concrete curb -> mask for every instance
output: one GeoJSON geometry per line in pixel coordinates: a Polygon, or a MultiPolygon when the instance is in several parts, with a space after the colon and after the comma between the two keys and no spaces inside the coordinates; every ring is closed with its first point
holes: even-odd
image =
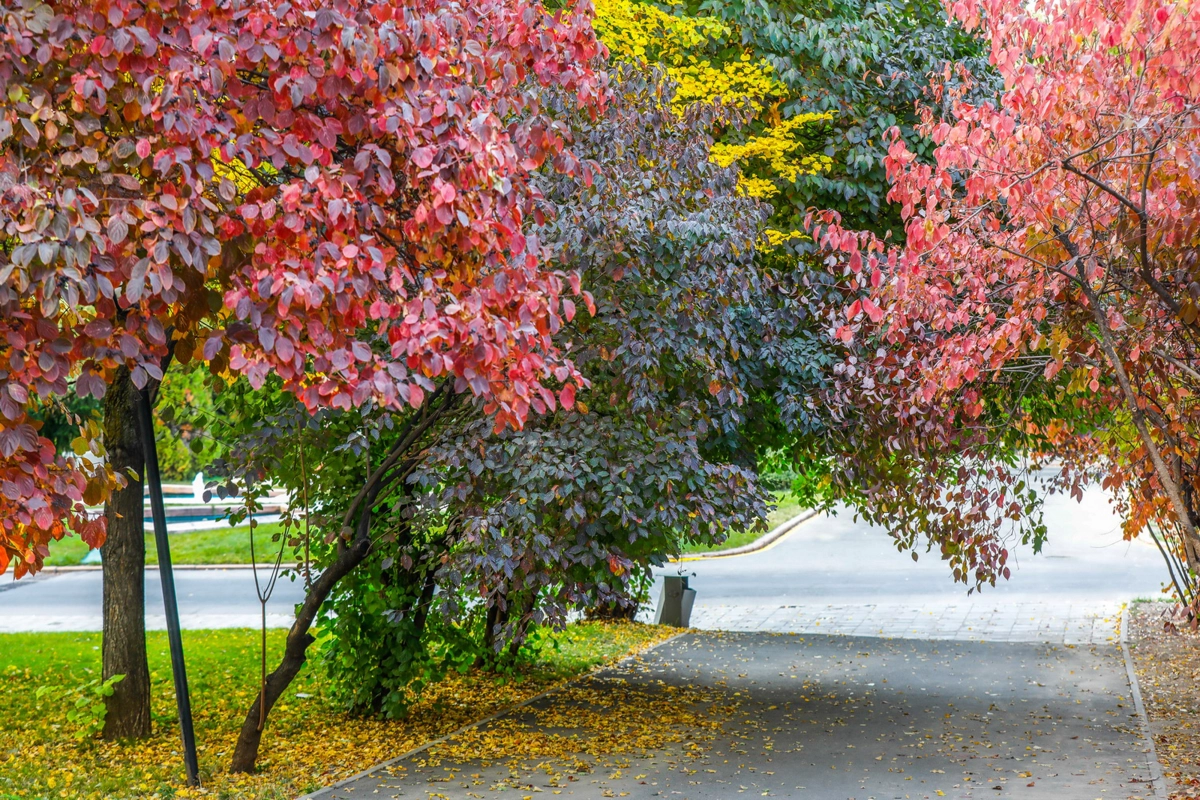
{"type": "Polygon", "coordinates": [[[1122,652],[1136,712],[1139,719],[1140,726],[1146,745],[1146,754],[1150,775],[1151,795],[1158,800],[1169,800],[1169,794],[1157,755],[1149,722],[1145,709],[1128,644],[1129,615],[1127,605],[1122,607],[1120,638],[1120,647],[1122,652]]]}
{"type": "MultiPolygon", "coordinates": [[[[79,572],[89,572],[102,571],[103,564],[83,565],[45,567],[36,574],[42,575],[55,575],[79,572]]],[[[181,570],[250,570],[254,566],[250,564],[227,564],[205,565],[173,564],[172,568],[176,571],[181,570]]],[[[259,568],[271,568],[273,563],[259,563],[259,568]]],[[[159,570],[159,565],[146,565],[146,570],[159,570]]]]}
{"type": "Polygon", "coordinates": [[[330,797],[332,792],[355,781],[369,776],[381,770],[421,753],[466,731],[488,723],[555,693],[574,681],[601,671],[617,667],[635,658],[642,656],[682,637],[688,635],[692,631],[683,631],[635,653],[629,655],[612,664],[602,665],[513,705],[507,707],[487,717],[463,726],[447,734],[369,768],[316,791],[300,796],[295,800],[324,800],[330,797]]]}
{"type": "Polygon", "coordinates": [[[671,561],[671,563],[677,563],[715,558],[720,558],[744,555],[764,550],[788,535],[801,524],[818,515],[818,510],[807,510],[788,520],[749,544],[734,548],[708,553],[693,554],[671,561]]]}
{"type": "MultiPolygon", "coordinates": [[[[731,549],[685,556],[677,561],[688,561],[737,556],[760,551],[772,545],[789,534],[802,523],[814,517],[819,513],[815,510],[807,510],[788,520],[749,544],[731,549]]],[[[100,571],[103,567],[102,563],[93,565],[80,565],[45,567],[37,574],[48,576],[76,572],[100,571]]],[[[246,564],[223,564],[205,565],[173,564],[173,570],[249,570],[254,565],[246,564]]],[[[146,569],[159,569],[158,565],[146,565],[146,569]]],[[[273,564],[263,563],[259,567],[269,567],[273,564]]]]}

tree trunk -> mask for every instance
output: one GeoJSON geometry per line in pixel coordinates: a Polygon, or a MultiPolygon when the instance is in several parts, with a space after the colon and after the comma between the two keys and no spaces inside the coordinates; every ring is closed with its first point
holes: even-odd
{"type": "Polygon", "coordinates": [[[515,661],[528,634],[537,598],[536,594],[531,593],[522,604],[520,616],[512,638],[508,646],[508,653],[510,661],[515,661]]]}
{"type": "Polygon", "coordinates": [[[437,565],[429,565],[426,571],[421,595],[414,610],[414,629],[418,638],[422,636],[432,604],[436,587],[437,565]]]}
{"type": "Polygon", "coordinates": [[[106,714],[102,737],[108,739],[145,738],[151,734],[150,683],[145,640],[145,607],[144,586],[145,556],[143,510],[143,453],[136,417],[137,388],[131,383],[129,370],[121,366],[105,397],[104,416],[104,443],[110,466],[128,480],[127,486],[112,493],[106,505],[107,537],[101,550],[103,562],[103,679],[124,674],[124,679],[115,684],[113,694],[105,699],[106,714]]]}
{"type": "Polygon", "coordinates": [[[279,665],[269,676],[248,711],[239,735],[229,769],[235,773],[250,773],[254,771],[267,716],[277,701],[305,664],[307,647],[316,639],[308,632],[321,605],[339,581],[362,562],[369,555],[371,542],[369,536],[371,508],[377,490],[367,496],[352,543],[342,549],[333,563],[310,586],[286,639],[284,655],[279,665]]]}
{"type": "Polygon", "coordinates": [[[483,667],[496,662],[498,653],[498,635],[502,627],[508,622],[509,614],[509,609],[506,598],[505,605],[502,609],[498,602],[491,605],[486,609],[483,637],[483,645],[484,653],[476,661],[476,667],[483,667]]]}
{"type": "Polygon", "coordinates": [[[370,526],[375,502],[392,482],[403,481],[417,462],[413,459],[401,461],[419,439],[454,406],[456,397],[451,388],[454,383],[447,381],[433,393],[427,394],[420,410],[406,422],[388,456],[377,466],[343,516],[342,524],[347,527],[353,519],[357,521],[352,540],[339,548],[336,558],[307,589],[304,600],[297,609],[296,619],[288,634],[283,657],[279,665],[267,678],[264,685],[248,710],[231,759],[231,773],[249,773],[254,771],[267,716],[279,698],[305,664],[307,647],[315,640],[309,631],[322,604],[329,596],[339,581],[365,560],[371,551],[370,526]]]}
{"type": "Polygon", "coordinates": [[[587,620],[612,621],[634,621],[638,610],[638,605],[634,603],[623,605],[613,601],[598,604],[587,609],[585,615],[587,620]]]}

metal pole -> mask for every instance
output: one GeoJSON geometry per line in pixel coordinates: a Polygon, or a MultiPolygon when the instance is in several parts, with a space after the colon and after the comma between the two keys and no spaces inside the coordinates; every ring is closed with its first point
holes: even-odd
{"type": "Polygon", "coordinates": [[[196,788],[200,785],[195,741],[176,596],[166,525],[165,511],[153,424],[152,410],[148,390],[139,391],[139,424],[144,453],[145,481],[149,489],[160,576],[165,609],[172,666],[183,745],[188,785],[196,788]]]}

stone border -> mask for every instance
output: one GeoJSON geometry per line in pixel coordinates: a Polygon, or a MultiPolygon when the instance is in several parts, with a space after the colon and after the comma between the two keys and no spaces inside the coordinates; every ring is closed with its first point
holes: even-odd
{"type": "Polygon", "coordinates": [[[817,510],[810,509],[802,512],[798,515],[788,520],[752,542],[738,547],[719,551],[686,555],[669,563],[678,563],[716,558],[739,556],[764,550],[789,534],[801,524],[813,518],[818,514],[817,510]]]}
{"type": "Polygon", "coordinates": [[[627,656],[612,664],[600,665],[589,671],[557,685],[525,700],[507,707],[485,718],[467,724],[451,732],[395,757],[379,763],[365,770],[310,793],[300,796],[295,800],[322,800],[327,794],[388,767],[421,753],[466,731],[486,724],[557,692],[565,686],[586,676],[608,669],[612,669],[691,633],[691,631],[683,631],[627,656]]]}
{"type": "Polygon", "coordinates": [[[1168,800],[1169,794],[1157,755],[1147,714],[1144,705],[1130,651],[1128,647],[1129,613],[1127,604],[1122,607],[1120,623],[1121,627],[1119,639],[1131,692],[1143,737],[1146,743],[1146,754],[1150,775],[1150,794],[1158,800],[1168,800]]]}
{"type": "MultiPolygon", "coordinates": [[[[91,572],[102,571],[103,564],[93,565],[51,566],[45,567],[36,574],[50,576],[80,572],[91,572]]],[[[250,564],[215,564],[209,565],[173,564],[172,569],[176,571],[183,570],[250,570],[254,566],[250,564]]],[[[158,570],[160,565],[145,565],[146,570],[158,570]]],[[[259,568],[271,568],[273,563],[259,563],[259,568]]]]}
{"type": "MultiPolygon", "coordinates": [[[[817,515],[817,510],[807,510],[788,520],[749,544],[726,550],[684,556],[680,561],[687,561],[736,556],[755,552],[765,549],[791,533],[796,527],[817,515]]],[[[102,564],[88,565],[52,566],[43,567],[37,574],[47,576],[80,572],[102,571],[102,564]]],[[[209,565],[173,564],[173,570],[249,570],[254,565],[246,564],[213,564],[209,565]]],[[[148,570],[157,570],[159,565],[145,565],[148,570]]],[[[271,563],[262,563],[259,567],[271,567],[271,563]]]]}

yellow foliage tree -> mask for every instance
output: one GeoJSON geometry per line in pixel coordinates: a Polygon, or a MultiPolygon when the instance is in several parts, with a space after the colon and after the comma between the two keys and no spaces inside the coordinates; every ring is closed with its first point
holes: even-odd
{"type": "MultiPolygon", "coordinates": [[[[632,0],[595,0],[597,33],[615,59],[658,64],[678,86],[676,103],[683,105],[718,102],[746,104],[762,127],[761,131],[740,141],[717,142],[712,149],[712,159],[722,166],[738,165],[741,169],[740,187],[745,194],[766,200],[779,194],[779,183],[793,183],[800,175],[820,173],[830,168],[832,160],[822,153],[808,153],[800,136],[804,127],[831,118],[829,113],[804,113],[781,120],[779,108],[791,98],[787,87],[776,78],[770,62],[753,57],[740,46],[739,31],[715,17],[671,13],[654,4],[632,0]]],[[[801,234],[767,230],[768,244],[773,246],[801,234]]]]}

